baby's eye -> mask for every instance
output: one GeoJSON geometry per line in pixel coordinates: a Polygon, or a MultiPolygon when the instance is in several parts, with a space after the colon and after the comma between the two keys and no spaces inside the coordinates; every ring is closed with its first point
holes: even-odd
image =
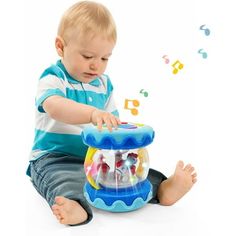
{"type": "Polygon", "coordinates": [[[81,55],[86,59],[91,59],[93,57],[91,56],[81,55]]]}
{"type": "Polygon", "coordinates": [[[103,61],[108,61],[108,58],[102,58],[103,61]]]}

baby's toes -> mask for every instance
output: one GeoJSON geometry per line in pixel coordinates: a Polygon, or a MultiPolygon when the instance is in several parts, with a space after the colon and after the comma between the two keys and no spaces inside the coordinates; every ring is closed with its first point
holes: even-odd
{"type": "Polygon", "coordinates": [[[184,171],[188,171],[192,168],[191,164],[187,164],[184,168],[184,171]]]}
{"type": "Polygon", "coordinates": [[[52,210],[53,215],[55,215],[55,216],[59,214],[59,211],[57,210],[52,210]]]}
{"type": "Polygon", "coordinates": [[[195,173],[193,174],[192,175],[192,182],[195,183],[197,182],[197,174],[195,173]]]}
{"type": "Polygon", "coordinates": [[[56,217],[59,222],[60,222],[66,217],[64,217],[66,213],[65,212],[62,208],[62,207],[56,204],[51,207],[53,213],[56,217]]]}
{"type": "Polygon", "coordinates": [[[51,208],[53,212],[56,211],[60,210],[60,206],[56,204],[54,204],[51,208]]]}
{"type": "Polygon", "coordinates": [[[56,215],[57,220],[60,221],[63,219],[63,218],[60,213],[56,215]]]}
{"type": "Polygon", "coordinates": [[[191,166],[188,171],[189,173],[193,173],[195,169],[195,168],[191,166]]]}
{"type": "Polygon", "coordinates": [[[192,178],[196,178],[197,177],[197,173],[196,172],[192,174],[192,178]]]}
{"type": "Polygon", "coordinates": [[[67,218],[67,214],[65,210],[64,209],[60,209],[59,214],[58,214],[61,222],[62,218],[63,219],[67,218]]]}
{"type": "Polygon", "coordinates": [[[60,223],[63,224],[67,224],[66,218],[61,217],[63,218],[60,219],[60,223]]]}
{"type": "Polygon", "coordinates": [[[62,218],[60,213],[59,210],[53,210],[53,213],[57,219],[58,220],[60,221],[61,219],[62,218]]]}

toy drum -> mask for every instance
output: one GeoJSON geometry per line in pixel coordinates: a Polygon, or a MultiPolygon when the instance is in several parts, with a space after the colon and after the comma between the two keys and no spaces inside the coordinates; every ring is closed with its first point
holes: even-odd
{"type": "Polygon", "coordinates": [[[122,122],[122,124],[118,126],[118,129],[113,129],[111,133],[106,127],[103,127],[102,131],[99,131],[96,126],[89,126],[84,129],[82,133],[82,138],[85,144],[89,146],[84,163],[84,167],[87,179],[87,181],[84,187],[84,194],[88,202],[94,207],[105,210],[115,212],[123,212],[135,210],[145,205],[152,197],[152,186],[147,178],[149,167],[149,160],[148,153],[145,147],[153,141],[154,137],[154,130],[149,126],[141,124],[122,122]]]}

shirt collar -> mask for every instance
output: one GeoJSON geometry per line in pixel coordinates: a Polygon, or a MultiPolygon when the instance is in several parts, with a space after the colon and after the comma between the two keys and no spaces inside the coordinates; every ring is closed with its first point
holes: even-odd
{"type": "MultiPolygon", "coordinates": [[[[65,67],[62,63],[61,60],[58,60],[56,64],[65,74],[69,82],[73,84],[79,84],[77,83],[83,84],[83,82],[78,81],[73,78],[67,71],[65,67]]],[[[101,84],[99,77],[97,77],[97,78],[90,82],[89,84],[93,86],[99,87],[101,84]]]]}

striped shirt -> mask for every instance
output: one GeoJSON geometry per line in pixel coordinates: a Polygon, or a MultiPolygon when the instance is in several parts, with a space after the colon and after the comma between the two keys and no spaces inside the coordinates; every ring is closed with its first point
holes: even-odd
{"type": "Polygon", "coordinates": [[[49,96],[58,95],[70,99],[79,103],[90,105],[102,110],[109,112],[117,116],[119,115],[113,99],[113,86],[108,76],[103,74],[102,76],[98,77],[90,83],[83,83],[74,79],[69,75],[61,61],[57,61],[56,65],[52,65],[44,71],[39,80],[35,104],[36,104],[36,118],[35,137],[31,155],[31,160],[37,159],[49,152],[62,153],[79,157],[84,158],[88,147],[82,142],[81,135],[82,130],[86,124],[82,125],[72,125],[57,121],[51,118],[44,110],[42,104],[49,96]]]}

